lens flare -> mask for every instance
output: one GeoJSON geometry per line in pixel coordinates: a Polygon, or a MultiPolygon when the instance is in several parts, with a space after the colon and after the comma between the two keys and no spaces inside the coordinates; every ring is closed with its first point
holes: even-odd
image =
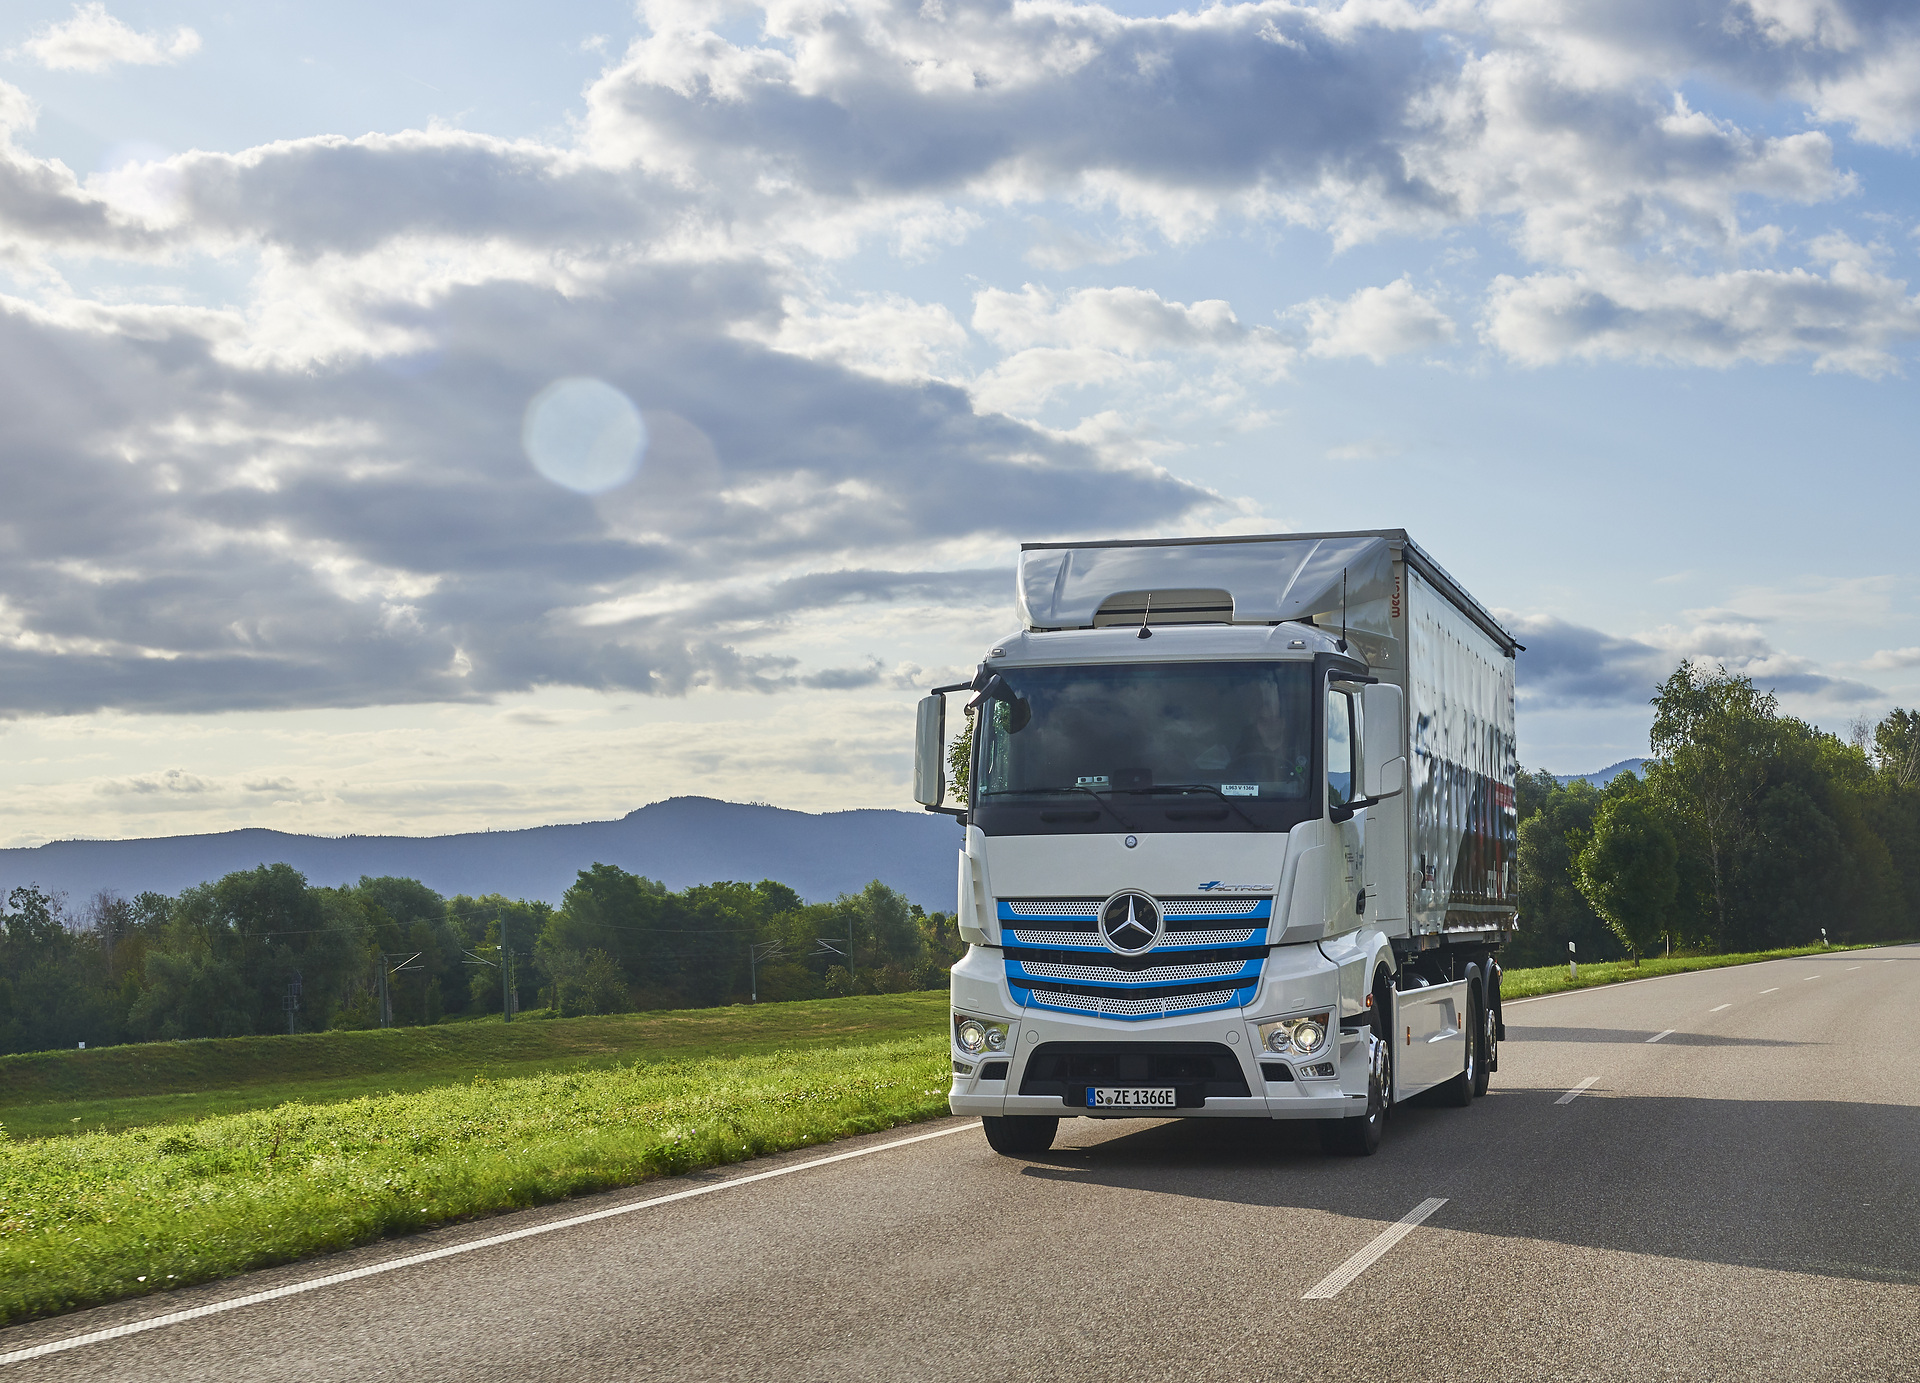
{"type": "Polygon", "coordinates": [[[638,473],[647,445],[647,430],[639,410],[625,394],[600,379],[568,376],[549,384],[531,399],[523,417],[522,438],[524,450],[536,470],[550,481],[582,494],[601,494],[627,483],[638,473]]]}

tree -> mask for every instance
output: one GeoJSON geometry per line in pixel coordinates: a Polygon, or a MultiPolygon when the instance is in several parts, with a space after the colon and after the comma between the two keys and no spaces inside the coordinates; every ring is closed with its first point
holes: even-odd
{"type": "Polygon", "coordinates": [[[1592,837],[1575,860],[1575,881],[1582,895],[1627,947],[1637,965],[1668,927],[1678,885],[1678,851],[1673,836],[1644,796],[1622,794],[1605,801],[1596,815],[1592,837]]]}
{"type": "Polygon", "coordinates": [[[1662,685],[1652,703],[1656,710],[1649,741],[1660,762],[1650,767],[1648,780],[1664,807],[1698,834],[1709,866],[1716,933],[1723,938],[1729,934],[1729,865],[1752,828],[1752,812],[1764,785],[1777,736],[1778,702],[1772,693],[1759,693],[1750,678],[1729,673],[1723,665],[1710,675],[1685,662],[1662,685]]]}

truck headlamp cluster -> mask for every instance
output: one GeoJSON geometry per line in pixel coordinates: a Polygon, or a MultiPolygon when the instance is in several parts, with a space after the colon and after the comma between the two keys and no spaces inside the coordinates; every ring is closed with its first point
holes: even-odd
{"type": "Polygon", "coordinates": [[[954,1042],[962,1051],[975,1055],[985,1052],[1000,1052],[1006,1049],[1008,1028],[1007,1023],[991,1022],[955,1013],[953,1017],[954,1042]]]}
{"type": "Polygon", "coordinates": [[[1331,1015],[1328,1011],[1259,1024],[1260,1044],[1267,1051],[1281,1055],[1313,1056],[1326,1047],[1331,1015]]]}

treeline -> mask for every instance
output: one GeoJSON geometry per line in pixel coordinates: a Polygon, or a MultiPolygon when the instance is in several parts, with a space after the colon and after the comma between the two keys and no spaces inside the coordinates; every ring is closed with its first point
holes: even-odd
{"type": "Polygon", "coordinates": [[[101,893],[77,911],[33,886],[13,888],[0,919],[0,1053],[171,1039],[421,1024],[499,1013],[507,1002],[529,1017],[720,1005],[752,998],[768,1001],[938,988],[964,949],[949,914],[929,914],[880,882],[829,903],[808,904],[783,883],[713,883],[679,891],[602,863],[580,873],[557,909],[544,902],[439,894],[413,879],[384,877],[336,888],[313,886],[292,866],[274,863],[168,896],[146,892],[131,900],[101,893]]]}
{"type": "Polygon", "coordinates": [[[1570,939],[1583,959],[1614,959],[1673,950],[1744,951],[1821,942],[1893,940],[1920,936],[1920,713],[1897,708],[1876,724],[1861,720],[1844,739],[1780,712],[1775,697],[1744,677],[1684,665],[1658,689],[1646,776],[1622,773],[1599,790],[1580,780],[1562,786],[1544,772],[1522,776],[1518,785],[1520,933],[1506,955],[1514,966],[1565,963],[1570,939]]]}

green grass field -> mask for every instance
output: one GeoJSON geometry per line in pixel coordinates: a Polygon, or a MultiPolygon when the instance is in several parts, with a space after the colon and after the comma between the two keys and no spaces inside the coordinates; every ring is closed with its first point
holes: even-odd
{"type": "Polygon", "coordinates": [[[631,1062],[747,1055],[785,1049],[855,1045],[944,1029],[947,996],[936,992],[554,1020],[469,1022],[431,1027],[187,1041],[0,1057],[0,1124],[16,1139],[82,1132],[113,1131],[272,1107],[295,1097],[311,1105],[379,1094],[415,1092],[466,1080],[609,1068],[631,1062]]]}
{"type": "Polygon", "coordinates": [[[316,1104],[296,1102],[182,1124],[0,1143],[0,1323],[195,1283],[422,1228],[887,1128],[945,1113],[948,1060],[943,1021],[911,1037],[702,1059],[648,1060],[509,1078],[481,1077],[428,1090],[316,1104]]]}
{"type": "Polygon", "coordinates": [[[1581,963],[1577,979],[1571,977],[1567,965],[1503,971],[1501,985],[1502,999],[1517,999],[1634,980],[1821,953],[1865,949],[1857,946],[1811,946],[1750,953],[1645,958],[1637,967],[1630,962],[1581,963]]]}

